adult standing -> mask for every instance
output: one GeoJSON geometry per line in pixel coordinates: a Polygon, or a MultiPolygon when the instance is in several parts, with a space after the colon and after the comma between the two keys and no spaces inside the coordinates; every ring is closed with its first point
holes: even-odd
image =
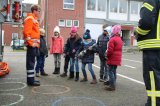
{"type": "Polygon", "coordinates": [[[103,32],[98,38],[97,44],[98,52],[100,60],[100,77],[99,81],[102,82],[106,80],[107,78],[108,77],[104,75],[108,75],[104,73],[107,73],[107,68],[105,56],[105,51],[107,50],[107,46],[109,39],[109,34],[107,30],[107,26],[106,28],[103,28],[103,32]]]}
{"type": "Polygon", "coordinates": [[[144,0],[140,13],[141,19],[140,17],[138,28],[137,26],[136,32],[138,33],[137,38],[139,48],[143,51],[143,76],[147,92],[148,98],[147,102],[145,106],[160,106],[160,94],[159,96],[160,88],[160,1],[158,0],[144,0]]]}
{"type": "Polygon", "coordinates": [[[31,86],[40,86],[40,82],[39,81],[35,81],[34,76],[35,78],[34,70],[35,62],[35,58],[38,54],[39,55],[40,38],[39,24],[38,21],[37,21],[40,14],[40,9],[39,5],[32,5],[31,8],[31,12],[33,13],[29,13],[25,20],[24,21],[24,29],[23,31],[25,43],[27,46],[26,62],[27,76],[27,84],[31,86]]]}

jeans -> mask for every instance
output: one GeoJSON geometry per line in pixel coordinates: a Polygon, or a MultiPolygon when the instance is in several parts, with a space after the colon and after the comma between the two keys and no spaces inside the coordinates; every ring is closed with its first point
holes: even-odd
{"type": "Polygon", "coordinates": [[[42,73],[44,73],[44,69],[45,59],[45,55],[44,54],[40,54],[40,56],[35,57],[37,58],[37,62],[35,70],[36,70],[36,73],[39,73],[39,71],[42,73]]]}
{"type": "Polygon", "coordinates": [[[111,87],[115,87],[116,85],[116,78],[117,80],[116,72],[117,66],[115,65],[109,65],[109,83],[111,87]]]}
{"type": "Polygon", "coordinates": [[[107,80],[108,78],[108,67],[105,60],[101,60],[100,58],[100,79],[102,75],[104,79],[107,80]]]}
{"type": "Polygon", "coordinates": [[[92,68],[92,63],[82,63],[82,70],[84,77],[87,76],[85,68],[86,64],[88,64],[88,70],[89,70],[91,74],[93,79],[95,78],[95,74],[92,68]]]}
{"type": "Polygon", "coordinates": [[[75,66],[76,72],[79,72],[79,66],[78,59],[70,58],[70,71],[73,72],[74,72],[74,64],[75,66]]]}
{"type": "Polygon", "coordinates": [[[61,55],[62,54],[56,53],[54,55],[53,53],[55,65],[55,68],[60,68],[61,62],[61,55]]]}

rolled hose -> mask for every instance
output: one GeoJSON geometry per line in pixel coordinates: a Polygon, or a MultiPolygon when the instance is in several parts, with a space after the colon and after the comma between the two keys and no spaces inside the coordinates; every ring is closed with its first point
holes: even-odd
{"type": "Polygon", "coordinates": [[[7,63],[5,62],[0,62],[0,77],[1,77],[9,73],[10,71],[10,70],[7,63]]]}

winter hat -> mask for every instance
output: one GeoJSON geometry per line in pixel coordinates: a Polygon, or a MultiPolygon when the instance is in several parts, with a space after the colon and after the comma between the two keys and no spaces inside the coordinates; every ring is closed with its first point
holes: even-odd
{"type": "Polygon", "coordinates": [[[87,29],[83,36],[83,39],[91,39],[90,31],[91,30],[87,29]]]}
{"type": "Polygon", "coordinates": [[[40,28],[39,31],[40,31],[40,35],[45,36],[45,30],[42,28],[40,28]]]}
{"type": "Polygon", "coordinates": [[[54,32],[58,32],[60,35],[60,29],[57,25],[54,29],[54,32]]]}
{"type": "Polygon", "coordinates": [[[112,27],[112,32],[115,36],[115,34],[120,34],[121,32],[121,26],[120,25],[116,25],[112,27]]]}
{"type": "Polygon", "coordinates": [[[71,29],[71,33],[76,33],[77,32],[77,28],[74,26],[72,26],[71,29]]]}
{"type": "Polygon", "coordinates": [[[104,31],[107,31],[110,36],[112,32],[112,26],[109,26],[105,28],[104,31]]]}

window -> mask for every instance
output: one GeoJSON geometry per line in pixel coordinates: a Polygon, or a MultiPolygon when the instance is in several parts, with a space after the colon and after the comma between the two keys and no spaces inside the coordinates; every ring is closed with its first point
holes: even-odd
{"type": "Polygon", "coordinates": [[[98,11],[105,11],[106,9],[106,0],[98,0],[98,11]]]}
{"type": "Polygon", "coordinates": [[[63,0],[63,9],[65,9],[74,10],[75,6],[75,0],[63,0]]]}
{"type": "Polygon", "coordinates": [[[65,25],[65,20],[64,19],[60,19],[59,22],[59,26],[60,26],[64,27],[65,25]]]}
{"type": "Polygon", "coordinates": [[[87,6],[87,10],[96,10],[96,0],[88,0],[87,6]]]}
{"type": "Polygon", "coordinates": [[[118,9],[118,0],[110,0],[110,12],[114,12],[117,13],[118,11],[117,7],[118,9]]]}
{"type": "Polygon", "coordinates": [[[138,3],[139,2],[131,1],[131,14],[138,14],[138,3]]]}
{"type": "Polygon", "coordinates": [[[66,20],[66,27],[72,27],[72,20],[66,20]]]}
{"type": "Polygon", "coordinates": [[[73,20],[73,26],[78,27],[79,27],[79,21],[77,20],[73,20]]]}
{"type": "Polygon", "coordinates": [[[119,0],[119,4],[120,2],[119,7],[119,13],[127,13],[127,1],[125,0],[119,0]]]}

